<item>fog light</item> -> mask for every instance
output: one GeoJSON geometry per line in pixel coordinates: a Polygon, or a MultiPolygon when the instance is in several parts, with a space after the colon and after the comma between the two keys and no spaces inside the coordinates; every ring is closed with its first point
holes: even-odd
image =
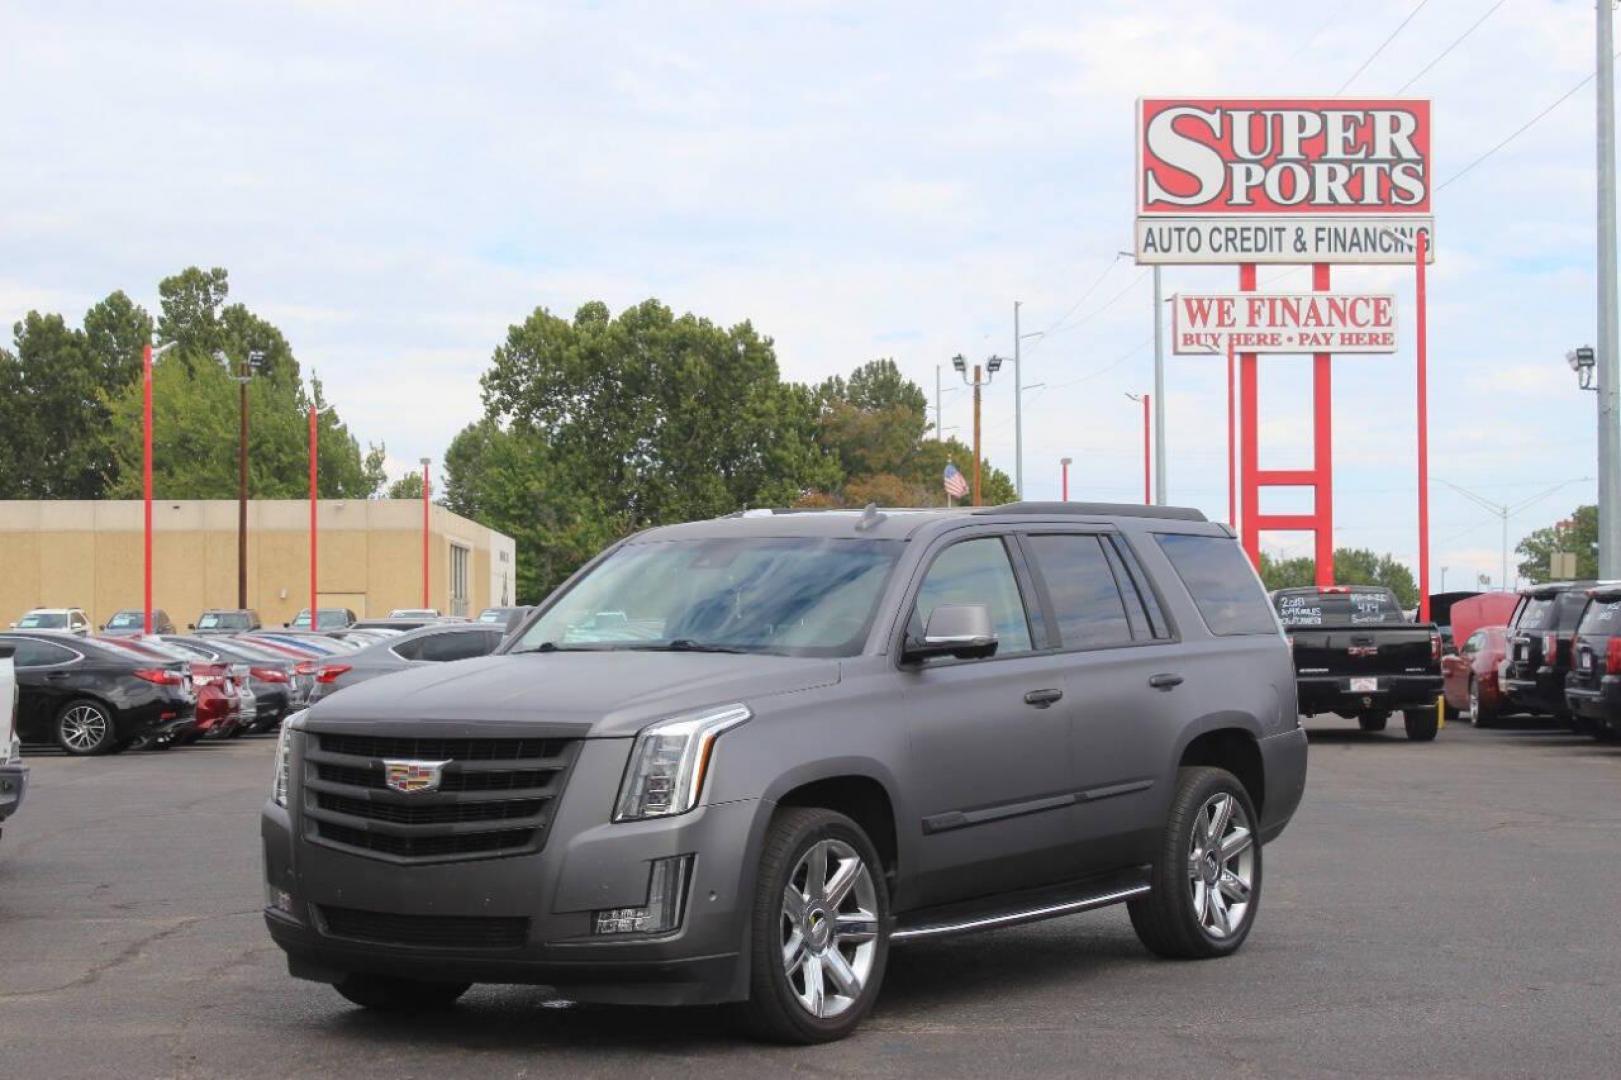
{"type": "Polygon", "coordinates": [[[681,922],[692,856],[684,855],[651,862],[647,902],[644,906],[608,909],[595,912],[593,934],[661,934],[677,929],[681,922]]]}
{"type": "Polygon", "coordinates": [[[267,906],[290,916],[296,917],[294,899],[290,893],[267,883],[266,890],[266,898],[267,906]]]}

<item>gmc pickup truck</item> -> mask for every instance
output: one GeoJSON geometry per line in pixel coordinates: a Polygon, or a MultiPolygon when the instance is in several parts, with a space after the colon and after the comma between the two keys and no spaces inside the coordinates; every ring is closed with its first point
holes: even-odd
{"type": "Polygon", "coordinates": [[[1389,588],[1368,586],[1321,586],[1276,590],[1272,599],[1292,645],[1300,710],[1306,714],[1332,713],[1358,721],[1363,731],[1383,731],[1392,712],[1401,709],[1409,740],[1433,741],[1439,728],[1435,702],[1442,689],[1440,634],[1435,625],[1409,623],[1389,588]]]}

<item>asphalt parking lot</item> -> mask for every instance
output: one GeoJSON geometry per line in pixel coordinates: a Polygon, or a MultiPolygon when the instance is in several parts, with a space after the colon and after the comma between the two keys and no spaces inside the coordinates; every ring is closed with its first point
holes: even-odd
{"type": "Polygon", "coordinates": [[[63,1076],[758,1076],[770,1071],[818,1076],[1465,1075],[1616,1076],[1621,1055],[1621,750],[1532,721],[1486,732],[1451,723],[1434,745],[1411,745],[1398,734],[1366,735],[1338,722],[1314,724],[1308,797],[1287,834],[1267,849],[1262,914],[1246,949],[1231,960],[1189,964],[1154,960],[1137,943],[1122,908],[896,951],[878,1009],[855,1039],[810,1050],[761,1046],[736,1037],[724,1013],[548,1006],[541,990],[480,986],[444,1017],[404,1019],[362,1013],[322,986],[290,980],[262,925],[256,817],[268,783],[273,743],[263,739],[90,761],[36,754],[30,799],[0,841],[0,1076],[34,1079],[63,1076]]]}

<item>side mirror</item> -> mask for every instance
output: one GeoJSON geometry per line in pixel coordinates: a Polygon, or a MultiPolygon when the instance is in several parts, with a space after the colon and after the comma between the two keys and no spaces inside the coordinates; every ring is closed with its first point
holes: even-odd
{"type": "Polygon", "coordinates": [[[188,631],[193,631],[196,629],[195,624],[189,623],[188,622],[187,627],[188,631]]]}
{"type": "Polygon", "coordinates": [[[988,658],[995,654],[998,644],[992,625],[988,607],[984,605],[940,605],[931,612],[921,642],[909,638],[904,648],[903,662],[918,662],[936,657],[948,656],[960,659],[988,658]]]}

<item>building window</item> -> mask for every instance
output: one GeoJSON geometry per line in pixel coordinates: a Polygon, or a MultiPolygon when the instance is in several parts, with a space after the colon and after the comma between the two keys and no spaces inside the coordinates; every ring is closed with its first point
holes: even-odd
{"type": "Polygon", "coordinates": [[[470,601],[469,594],[469,570],[471,558],[470,548],[452,542],[450,546],[451,563],[450,584],[450,615],[465,616],[469,614],[470,601]]]}

